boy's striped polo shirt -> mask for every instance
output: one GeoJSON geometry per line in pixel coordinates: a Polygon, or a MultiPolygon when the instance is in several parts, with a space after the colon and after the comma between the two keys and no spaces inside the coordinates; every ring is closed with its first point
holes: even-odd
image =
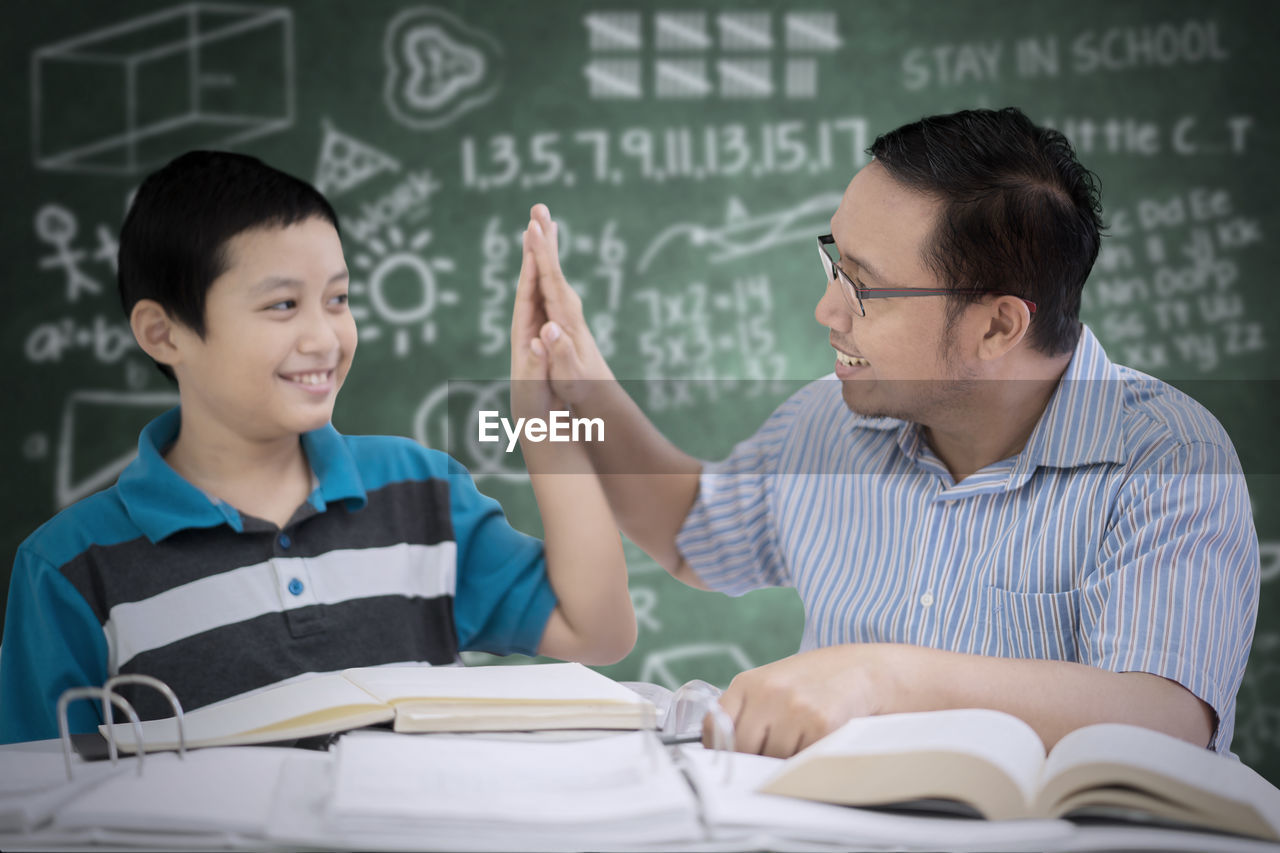
{"type": "MultiPolygon", "coordinates": [[[[21,545],[14,565],[0,657],[0,742],[56,737],[54,710],[59,694],[69,687],[100,684],[116,673],[146,673],[167,682],[188,710],[309,673],[397,662],[457,663],[459,650],[534,654],[554,604],[540,541],[512,529],[497,502],[480,494],[464,467],[448,456],[399,437],[341,436],[331,425],[305,434],[301,440],[314,476],[312,494],[284,527],[246,515],[195,488],[170,468],[161,455],[179,433],[180,411],[176,408],[149,424],[140,435],[138,455],[111,488],[75,503],[41,527],[21,545]]],[[[157,693],[126,688],[124,694],[146,718],[170,713],[157,693]]],[[[77,702],[71,708],[72,731],[90,730],[99,723],[97,703],[77,702]]]]}

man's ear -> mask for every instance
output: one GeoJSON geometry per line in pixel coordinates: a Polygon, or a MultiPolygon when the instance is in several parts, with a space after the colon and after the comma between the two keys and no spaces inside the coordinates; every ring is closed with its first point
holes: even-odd
{"type": "Polygon", "coordinates": [[[987,315],[988,323],[980,347],[982,357],[989,359],[1002,357],[1025,338],[1029,330],[1031,316],[1026,303],[1016,297],[1005,295],[1000,295],[994,299],[990,306],[991,310],[987,315]]]}
{"type": "Polygon", "coordinates": [[[140,348],[156,362],[172,367],[181,361],[181,352],[176,339],[177,325],[159,303],[150,299],[141,299],[135,305],[130,314],[130,324],[132,332],[140,348]]]}

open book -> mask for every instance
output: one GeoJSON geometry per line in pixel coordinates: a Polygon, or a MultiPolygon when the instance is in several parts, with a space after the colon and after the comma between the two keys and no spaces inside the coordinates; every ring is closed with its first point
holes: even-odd
{"type": "MultiPolygon", "coordinates": [[[[197,709],[184,715],[186,745],[193,747],[276,742],[314,736],[393,721],[396,732],[475,731],[515,731],[557,729],[641,729],[655,726],[654,705],[618,683],[575,662],[518,666],[440,667],[417,665],[360,668],[306,678],[197,709]]],[[[175,718],[142,722],[143,745],[147,751],[177,749],[179,737],[175,718]]],[[[117,722],[112,728],[122,751],[137,751],[132,725],[117,722]]]]}
{"type": "Polygon", "coordinates": [[[886,806],[941,800],[964,804],[990,820],[1045,817],[1116,818],[1169,823],[1280,841],[1280,792],[1245,765],[1167,735],[1135,726],[1108,723],[1088,726],[1066,735],[1046,757],[1040,738],[1028,724],[1011,715],[991,710],[965,709],[857,718],[783,763],[778,773],[759,788],[760,792],[847,805],[886,806]]]}

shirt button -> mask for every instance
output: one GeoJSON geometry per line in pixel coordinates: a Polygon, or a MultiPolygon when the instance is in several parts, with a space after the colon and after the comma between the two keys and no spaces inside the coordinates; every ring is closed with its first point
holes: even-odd
{"type": "Polygon", "coordinates": [[[304,589],[304,585],[301,580],[297,578],[290,579],[287,589],[292,595],[297,596],[301,595],[304,589]]]}
{"type": "Polygon", "coordinates": [[[278,538],[278,544],[283,549],[289,549],[292,543],[290,537],[286,534],[281,533],[278,538]]]}
{"type": "Polygon", "coordinates": [[[930,592],[926,592],[920,597],[919,601],[922,606],[927,607],[931,606],[935,600],[930,592]]]}

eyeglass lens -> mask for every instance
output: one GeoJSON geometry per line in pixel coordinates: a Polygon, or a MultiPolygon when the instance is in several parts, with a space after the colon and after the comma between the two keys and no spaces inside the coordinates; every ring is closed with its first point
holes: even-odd
{"type": "Polygon", "coordinates": [[[818,247],[825,274],[828,282],[834,281],[842,294],[848,306],[859,316],[865,316],[865,311],[861,299],[839,267],[837,261],[831,254],[832,244],[823,242],[819,239],[818,247]]]}

